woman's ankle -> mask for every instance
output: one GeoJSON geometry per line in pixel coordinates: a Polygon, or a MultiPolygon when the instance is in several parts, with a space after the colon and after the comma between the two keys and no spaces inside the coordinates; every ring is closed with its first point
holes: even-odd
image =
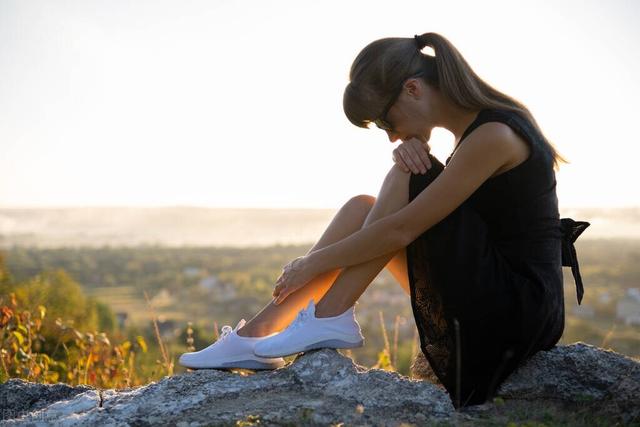
{"type": "Polygon", "coordinates": [[[235,332],[242,337],[263,337],[271,334],[272,333],[268,328],[246,324],[235,332]]]}
{"type": "Polygon", "coordinates": [[[332,306],[326,305],[319,301],[319,305],[316,306],[316,318],[323,318],[336,317],[341,315],[345,315],[347,311],[351,311],[355,304],[348,307],[344,307],[344,305],[338,305],[332,306]]]}

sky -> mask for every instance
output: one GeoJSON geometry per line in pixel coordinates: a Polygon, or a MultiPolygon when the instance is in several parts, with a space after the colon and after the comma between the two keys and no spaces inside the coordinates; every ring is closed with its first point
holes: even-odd
{"type": "MultiPolygon", "coordinates": [[[[556,172],[559,208],[640,206],[640,175],[637,124],[640,113],[640,60],[636,45],[640,39],[640,1],[358,1],[102,0],[0,0],[0,207],[151,206],[255,207],[268,208],[338,208],[356,194],[376,195],[393,162],[391,157],[394,147],[383,130],[353,127],[342,111],[342,96],[351,63],[362,48],[375,39],[436,32],[450,39],[481,79],[524,103],[533,114],[547,137],[570,162],[556,172]]],[[[454,138],[448,130],[436,128],[430,140],[431,152],[443,162],[452,150],[454,138]]]]}

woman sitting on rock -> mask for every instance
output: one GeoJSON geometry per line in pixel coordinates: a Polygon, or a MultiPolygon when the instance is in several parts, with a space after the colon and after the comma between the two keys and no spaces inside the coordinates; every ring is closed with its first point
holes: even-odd
{"type": "Polygon", "coordinates": [[[484,402],[494,395],[500,383],[533,353],[554,347],[564,330],[563,265],[572,265],[580,303],[582,289],[573,242],[589,223],[559,217],[555,172],[559,161],[566,162],[545,137],[528,109],[520,102],[496,90],[479,78],[452,44],[440,34],[428,33],[410,38],[384,38],[370,43],[354,59],[342,103],[349,122],[364,129],[373,124],[385,132],[391,142],[403,141],[394,152],[395,163],[387,175],[377,197],[357,194],[342,207],[311,251],[286,265],[276,283],[273,300],[248,322],[242,318],[234,329],[226,325],[219,340],[201,351],[182,354],[180,364],[192,368],[229,368],[272,369],[283,366],[283,356],[318,348],[353,348],[365,344],[354,312],[357,299],[385,266],[410,297],[422,350],[434,372],[450,394],[455,408],[484,402]],[[455,136],[454,149],[444,165],[429,153],[430,134],[435,127],[445,128],[455,136]],[[423,52],[424,46],[432,47],[434,56],[423,52]]]}

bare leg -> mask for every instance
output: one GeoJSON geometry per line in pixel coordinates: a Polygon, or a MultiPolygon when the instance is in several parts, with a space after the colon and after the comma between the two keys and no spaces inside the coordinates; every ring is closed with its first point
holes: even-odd
{"type": "MultiPolygon", "coordinates": [[[[385,265],[407,293],[409,295],[409,286],[406,268],[406,252],[403,248],[393,256],[386,256],[386,264],[382,264],[382,257],[357,266],[326,272],[320,275],[301,288],[291,294],[277,306],[270,302],[237,332],[242,336],[262,336],[285,329],[295,317],[300,309],[304,308],[312,297],[317,305],[331,287],[340,273],[344,270],[358,269],[361,278],[350,276],[352,280],[368,280],[367,286],[385,265]]],[[[403,205],[398,206],[394,209],[385,207],[385,201],[388,197],[392,202],[401,203],[404,193],[404,204],[408,203],[408,182],[410,175],[395,166],[386,177],[378,199],[367,195],[356,196],[349,200],[338,212],[319,240],[308,252],[312,252],[347,237],[357,231],[368,221],[368,223],[377,219],[374,215],[380,215],[384,216],[384,212],[393,212],[403,205]]],[[[354,304],[356,300],[344,308],[341,313],[354,304]]]]}
{"type": "MultiPolygon", "coordinates": [[[[399,281],[407,293],[409,293],[409,287],[406,269],[406,247],[394,254],[387,254],[360,264],[343,269],[331,287],[316,305],[316,317],[327,317],[336,316],[344,312],[354,304],[367,287],[385,266],[389,264],[392,259],[397,258],[403,262],[402,269],[402,275],[399,281]]],[[[409,195],[408,193],[410,173],[405,172],[395,164],[387,175],[381,188],[376,202],[365,221],[364,226],[395,212],[408,204],[409,195]]],[[[399,265],[395,264],[390,270],[396,279],[400,270],[399,265]]]]}

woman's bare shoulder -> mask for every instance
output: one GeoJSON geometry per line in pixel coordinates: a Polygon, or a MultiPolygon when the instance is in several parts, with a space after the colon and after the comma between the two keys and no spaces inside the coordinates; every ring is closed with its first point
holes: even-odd
{"type": "Polygon", "coordinates": [[[503,142],[500,146],[503,149],[508,151],[508,162],[495,171],[491,178],[517,166],[527,160],[531,152],[531,149],[528,142],[508,125],[502,122],[493,121],[481,124],[477,128],[473,130],[471,134],[476,133],[484,138],[494,138],[503,142]]]}

